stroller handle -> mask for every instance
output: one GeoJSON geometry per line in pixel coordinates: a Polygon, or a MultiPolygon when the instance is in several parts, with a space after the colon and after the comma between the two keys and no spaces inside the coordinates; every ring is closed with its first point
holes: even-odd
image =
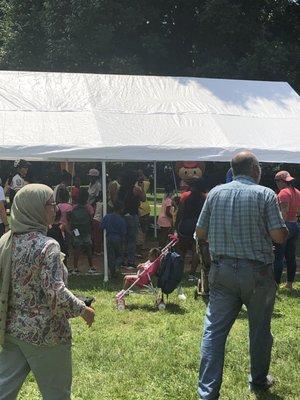
{"type": "Polygon", "coordinates": [[[161,250],[161,255],[162,255],[167,251],[179,241],[178,235],[176,234],[170,234],[168,238],[172,240],[161,250]]]}

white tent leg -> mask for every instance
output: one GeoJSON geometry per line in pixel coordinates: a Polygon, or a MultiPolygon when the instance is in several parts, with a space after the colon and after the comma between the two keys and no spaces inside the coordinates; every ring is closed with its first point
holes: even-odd
{"type": "Polygon", "coordinates": [[[154,161],[154,235],[156,239],[157,237],[157,174],[156,161],[154,161]]]}
{"type": "MultiPolygon", "coordinates": [[[[74,181],[74,176],[75,166],[75,162],[73,162],[72,165],[71,180],[71,192],[72,192],[74,181]]],[[[67,164],[68,166],[68,161],[67,164]]]]}
{"type": "Polygon", "coordinates": [[[171,163],[172,169],[172,173],[174,185],[176,195],[178,195],[178,191],[176,179],[174,171],[173,162],[171,163]]]}
{"type": "MultiPolygon", "coordinates": [[[[103,208],[103,218],[107,213],[107,198],[106,177],[106,162],[102,160],[102,188],[103,208]]],[[[103,240],[104,260],[104,282],[108,282],[108,268],[107,249],[106,232],[104,229],[103,234],[103,240]]]]}

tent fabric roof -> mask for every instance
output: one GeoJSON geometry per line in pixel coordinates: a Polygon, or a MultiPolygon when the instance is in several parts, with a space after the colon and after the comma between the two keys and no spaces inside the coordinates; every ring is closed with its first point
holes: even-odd
{"type": "Polygon", "coordinates": [[[194,160],[227,161],[238,151],[245,149],[252,150],[261,161],[300,163],[300,97],[286,82],[271,82],[175,77],[170,77],[33,72],[0,71],[0,159],[24,158],[34,160],[72,160],[76,161],[101,160],[161,161],[194,160]]]}

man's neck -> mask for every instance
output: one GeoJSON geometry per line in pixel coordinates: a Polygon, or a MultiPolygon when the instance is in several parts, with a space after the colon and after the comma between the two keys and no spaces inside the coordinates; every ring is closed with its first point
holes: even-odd
{"type": "Polygon", "coordinates": [[[257,183],[254,178],[248,175],[241,175],[243,174],[235,176],[233,178],[234,180],[245,179],[255,183],[257,183]]]}

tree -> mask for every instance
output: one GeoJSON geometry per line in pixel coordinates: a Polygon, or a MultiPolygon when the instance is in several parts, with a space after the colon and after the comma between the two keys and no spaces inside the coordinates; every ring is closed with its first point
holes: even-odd
{"type": "Polygon", "coordinates": [[[299,67],[299,40],[300,34],[299,1],[285,0],[172,0],[87,0],[2,1],[0,3],[0,68],[8,69],[88,72],[101,73],[174,75],[267,80],[285,80],[299,90],[300,86],[299,67]]]}
{"type": "Polygon", "coordinates": [[[13,0],[11,1],[1,1],[0,7],[2,34],[1,53],[1,67],[5,69],[17,69],[35,70],[40,68],[45,55],[46,48],[45,43],[45,36],[42,28],[43,14],[44,11],[42,2],[37,0],[31,1],[23,1],[13,0]]]}

